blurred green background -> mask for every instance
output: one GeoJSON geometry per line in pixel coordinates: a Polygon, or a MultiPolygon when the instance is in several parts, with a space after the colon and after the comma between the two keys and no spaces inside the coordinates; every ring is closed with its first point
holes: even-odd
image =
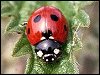
{"type": "MultiPolygon", "coordinates": [[[[75,52],[75,57],[76,55],[77,60],[79,63],[80,74],[96,74],[94,73],[98,74],[99,72],[99,2],[97,1],[98,2],[94,2],[92,5],[85,7],[85,9],[88,15],[90,16],[91,24],[89,27],[90,28],[80,28],[79,33],[79,37],[81,38],[83,45],[83,46],[82,50],[78,51],[75,52]]],[[[28,58],[28,55],[18,58],[16,56],[16,58],[11,56],[12,54],[13,49],[15,44],[21,36],[15,33],[11,34],[4,34],[5,30],[6,27],[9,21],[9,18],[7,17],[5,17],[1,19],[1,73],[4,74],[23,74],[24,72],[25,67],[27,58],[28,58]]]]}

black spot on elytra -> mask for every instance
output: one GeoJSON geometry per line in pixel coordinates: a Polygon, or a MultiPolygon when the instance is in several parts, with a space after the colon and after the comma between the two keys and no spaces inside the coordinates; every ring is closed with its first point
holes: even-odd
{"type": "Polygon", "coordinates": [[[35,17],[34,20],[35,23],[40,21],[41,17],[40,15],[39,15],[35,17]]]}
{"type": "Polygon", "coordinates": [[[64,30],[67,31],[67,28],[65,24],[64,26],[64,30]]]}
{"type": "Polygon", "coordinates": [[[28,28],[28,30],[27,34],[30,34],[30,28],[28,28]]]}
{"type": "Polygon", "coordinates": [[[56,15],[52,14],[50,16],[53,21],[58,21],[58,17],[56,15]]]}

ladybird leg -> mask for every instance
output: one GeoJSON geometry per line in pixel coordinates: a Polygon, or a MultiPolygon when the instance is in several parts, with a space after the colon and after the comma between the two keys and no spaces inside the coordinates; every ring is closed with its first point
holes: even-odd
{"type": "MultiPolygon", "coordinates": [[[[27,24],[27,22],[23,22],[22,24],[19,24],[20,29],[21,28],[25,28],[27,24]]],[[[20,34],[22,33],[18,32],[16,33],[20,34]]],[[[25,29],[25,33],[26,35],[26,31],[25,29]]]]}
{"type": "Polygon", "coordinates": [[[26,28],[27,22],[28,21],[26,21],[22,23],[22,26],[25,26],[26,28]]]}
{"type": "MultiPolygon", "coordinates": [[[[27,21],[23,22],[20,26],[21,27],[26,27],[27,23],[27,21]]],[[[25,31],[25,35],[27,35],[26,30],[25,31]]]]}
{"type": "Polygon", "coordinates": [[[18,26],[20,27],[26,27],[27,23],[26,21],[24,22],[23,23],[18,26]]]}

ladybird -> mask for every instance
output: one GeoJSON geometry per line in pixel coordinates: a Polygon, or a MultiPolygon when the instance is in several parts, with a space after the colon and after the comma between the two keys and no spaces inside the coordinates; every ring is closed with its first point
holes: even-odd
{"type": "Polygon", "coordinates": [[[68,36],[68,23],[66,19],[60,10],[54,7],[50,6],[45,6],[41,7],[35,11],[33,12],[28,21],[26,27],[26,34],[29,41],[31,45],[35,46],[35,51],[38,57],[43,59],[46,62],[52,62],[56,60],[60,56],[62,52],[61,48],[62,44],[64,44],[65,43],[68,36]]]}

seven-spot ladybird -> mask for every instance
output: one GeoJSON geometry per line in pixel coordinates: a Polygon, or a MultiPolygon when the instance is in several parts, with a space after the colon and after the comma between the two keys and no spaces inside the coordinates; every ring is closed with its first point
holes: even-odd
{"type": "Polygon", "coordinates": [[[56,8],[51,6],[44,6],[40,8],[33,12],[31,16],[28,21],[26,28],[26,34],[28,39],[31,44],[32,45],[36,47],[35,51],[38,57],[42,58],[45,62],[51,62],[58,58],[61,53],[62,50],[61,49],[62,44],[64,44],[68,36],[68,25],[67,21],[59,9],[56,8]]]}

